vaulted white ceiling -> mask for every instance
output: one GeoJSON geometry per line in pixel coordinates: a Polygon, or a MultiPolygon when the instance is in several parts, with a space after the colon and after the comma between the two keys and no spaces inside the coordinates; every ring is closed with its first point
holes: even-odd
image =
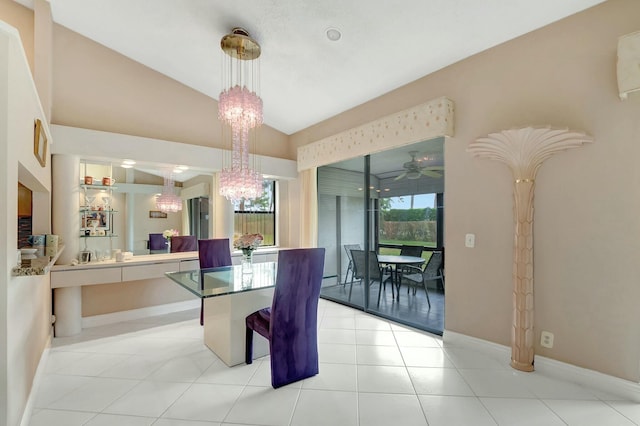
{"type": "MultiPolygon", "coordinates": [[[[291,134],[367,101],[474,54],[597,4],[602,0],[234,0],[50,0],[54,21],[215,99],[221,91],[221,58],[220,39],[234,27],[243,26],[261,45],[261,95],[264,101],[265,123],[287,134],[291,134]],[[337,41],[330,41],[326,35],[327,28],[338,28],[343,36],[337,41]]],[[[31,8],[32,0],[15,0],[31,8]]]]}

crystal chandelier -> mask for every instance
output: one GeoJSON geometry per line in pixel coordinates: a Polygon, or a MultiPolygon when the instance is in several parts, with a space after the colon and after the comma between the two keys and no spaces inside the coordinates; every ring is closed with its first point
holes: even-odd
{"type": "Polygon", "coordinates": [[[156,206],[160,211],[167,212],[176,212],[182,210],[182,199],[175,194],[174,189],[174,183],[171,172],[166,172],[164,178],[163,192],[156,199],[156,206]]]}
{"type": "Polygon", "coordinates": [[[218,116],[223,125],[223,139],[226,126],[230,127],[231,150],[230,156],[225,156],[223,168],[220,174],[220,194],[229,200],[234,201],[256,198],[262,193],[262,176],[257,170],[253,155],[253,165],[250,159],[250,149],[251,135],[255,138],[256,130],[263,122],[263,107],[262,100],[257,93],[259,74],[259,63],[258,59],[261,53],[259,44],[249,36],[247,31],[241,28],[233,28],[232,33],[224,36],[221,41],[221,46],[223,53],[223,90],[220,94],[218,116]]]}

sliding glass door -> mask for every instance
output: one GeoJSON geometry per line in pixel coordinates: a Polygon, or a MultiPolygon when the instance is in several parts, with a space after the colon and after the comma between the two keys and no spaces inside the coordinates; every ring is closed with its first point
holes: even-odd
{"type": "Polygon", "coordinates": [[[420,262],[412,266],[425,267],[433,251],[443,252],[443,219],[444,167],[441,138],[329,165],[318,169],[319,231],[319,246],[327,248],[325,275],[332,275],[332,280],[325,280],[321,293],[322,297],[362,309],[369,312],[436,333],[442,333],[444,325],[444,283],[440,281],[410,286],[402,278],[402,264],[383,262],[385,256],[402,254],[403,248],[411,250],[420,262]]]}

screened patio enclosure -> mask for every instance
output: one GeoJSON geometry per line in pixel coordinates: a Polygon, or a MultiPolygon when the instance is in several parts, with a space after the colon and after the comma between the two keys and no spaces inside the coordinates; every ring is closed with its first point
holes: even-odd
{"type": "MultiPolygon", "coordinates": [[[[326,249],[325,278],[320,296],[425,330],[441,334],[444,327],[444,286],[438,282],[428,282],[428,291],[431,303],[429,308],[424,290],[414,293],[402,284],[395,298],[389,281],[382,286],[376,276],[374,257],[380,255],[399,254],[402,246],[417,246],[423,248],[421,257],[427,262],[433,250],[443,250],[443,204],[444,178],[443,137],[430,140],[332,164],[318,168],[318,246],[326,249]],[[351,261],[349,249],[363,249],[366,263],[359,266],[351,261]]],[[[391,269],[382,270],[394,275],[395,264],[391,269]]]]}

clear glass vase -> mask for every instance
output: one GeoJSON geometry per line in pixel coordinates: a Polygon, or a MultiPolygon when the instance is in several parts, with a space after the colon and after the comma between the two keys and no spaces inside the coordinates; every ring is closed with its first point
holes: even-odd
{"type": "Polygon", "coordinates": [[[247,249],[243,249],[242,252],[243,253],[242,258],[241,264],[242,268],[242,273],[245,274],[252,274],[253,252],[253,250],[247,249]]]}

